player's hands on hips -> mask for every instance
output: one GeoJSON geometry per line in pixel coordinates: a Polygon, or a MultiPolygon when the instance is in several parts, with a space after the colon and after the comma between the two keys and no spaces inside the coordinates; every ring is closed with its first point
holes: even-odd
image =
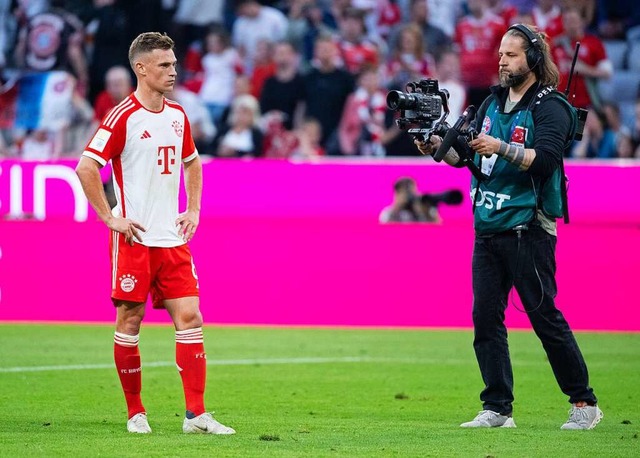
{"type": "Polygon", "coordinates": [[[484,156],[490,156],[495,153],[497,153],[500,147],[501,141],[498,139],[489,135],[484,134],[480,134],[478,137],[469,142],[469,146],[477,153],[484,156]]]}
{"type": "Polygon", "coordinates": [[[125,242],[132,246],[134,245],[134,238],[140,242],[142,242],[142,237],[138,231],[146,232],[146,230],[143,226],[136,222],[129,219],[119,217],[115,217],[107,222],[107,226],[112,230],[123,234],[125,238],[125,242]]]}
{"type": "Polygon", "coordinates": [[[414,143],[417,147],[420,152],[424,155],[431,155],[438,149],[442,142],[442,138],[436,135],[432,135],[428,141],[421,141],[417,139],[414,140],[414,143]]]}
{"type": "Polygon", "coordinates": [[[199,212],[192,210],[188,210],[181,214],[176,221],[176,225],[179,227],[178,232],[179,234],[185,242],[189,242],[193,237],[196,231],[199,224],[199,212]]]}

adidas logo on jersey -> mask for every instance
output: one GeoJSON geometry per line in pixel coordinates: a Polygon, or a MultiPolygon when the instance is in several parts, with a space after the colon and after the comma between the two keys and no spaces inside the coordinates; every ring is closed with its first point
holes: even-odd
{"type": "Polygon", "coordinates": [[[144,139],[152,137],[151,136],[147,130],[146,129],[140,137],[140,139],[144,139]]]}

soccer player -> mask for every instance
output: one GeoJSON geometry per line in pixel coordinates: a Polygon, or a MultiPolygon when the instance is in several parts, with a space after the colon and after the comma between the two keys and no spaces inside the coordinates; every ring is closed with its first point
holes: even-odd
{"type": "Polygon", "coordinates": [[[182,379],[186,403],[186,417],[183,423],[183,433],[235,434],[235,430],[219,423],[204,409],[204,397],[206,374],[206,357],[203,344],[202,319],[199,307],[199,287],[196,272],[188,245],[198,227],[202,187],[202,165],[191,135],[189,122],[182,107],[164,97],[176,84],[176,58],[173,51],[174,43],[169,36],[149,31],[138,36],[130,45],[129,60],[137,78],[137,89],[108,113],[84,151],[76,169],[87,198],[99,217],[111,231],[112,300],[116,308],[116,329],[114,341],[114,358],[128,408],[128,431],[134,433],[151,433],[146,412],[141,400],[141,366],[138,346],[140,326],[145,312],[145,303],[150,292],[154,308],[166,308],[173,321],[176,331],[176,363],[182,379]],[[102,186],[99,169],[111,160],[117,205],[111,212],[102,186]],[[180,186],[181,162],[184,166],[185,185],[188,199],[186,212],[178,215],[178,193],[180,186]]]}

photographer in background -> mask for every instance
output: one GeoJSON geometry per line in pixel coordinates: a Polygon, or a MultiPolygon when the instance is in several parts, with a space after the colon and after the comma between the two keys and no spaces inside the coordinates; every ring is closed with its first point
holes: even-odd
{"type": "MultiPolygon", "coordinates": [[[[563,153],[574,139],[577,121],[575,111],[555,89],[560,74],[552,59],[544,35],[520,23],[509,28],[502,38],[499,50],[499,85],[491,88],[491,94],[481,105],[474,122],[482,129],[478,137],[468,140],[475,162],[484,174],[484,180],[472,179],[475,238],[472,266],[473,294],[474,349],[485,386],[480,395],[483,410],[470,422],[463,423],[461,427],[516,427],[512,416],[513,376],[505,324],[505,312],[514,285],[536,334],[541,341],[558,384],[572,405],[568,421],[560,427],[565,430],[585,430],[594,428],[603,416],[589,382],[587,366],[569,325],[555,304],[557,289],[555,277],[556,218],[562,217],[567,204],[563,196],[563,153]]],[[[451,137],[447,132],[447,146],[437,135],[432,135],[429,142],[415,141],[421,153],[439,156],[446,151],[445,162],[455,166],[465,154],[449,148],[451,137]]]]}
{"type": "Polygon", "coordinates": [[[392,204],[384,208],[381,212],[379,218],[380,223],[404,223],[421,222],[440,223],[441,219],[436,205],[431,201],[418,193],[416,183],[414,179],[409,177],[405,177],[397,179],[393,186],[394,194],[392,204]]]}

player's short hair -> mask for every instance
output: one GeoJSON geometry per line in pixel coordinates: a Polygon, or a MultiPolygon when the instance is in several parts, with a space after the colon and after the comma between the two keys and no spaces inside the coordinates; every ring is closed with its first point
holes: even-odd
{"type": "Polygon", "coordinates": [[[135,60],[140,54],[152,52],[154,49],[170,50],[174,48],[174,42],[168,35],[157,32],[145,32],[136,37],[131,44],[128,55],[131,67],[134,68],[135,60]]]}

